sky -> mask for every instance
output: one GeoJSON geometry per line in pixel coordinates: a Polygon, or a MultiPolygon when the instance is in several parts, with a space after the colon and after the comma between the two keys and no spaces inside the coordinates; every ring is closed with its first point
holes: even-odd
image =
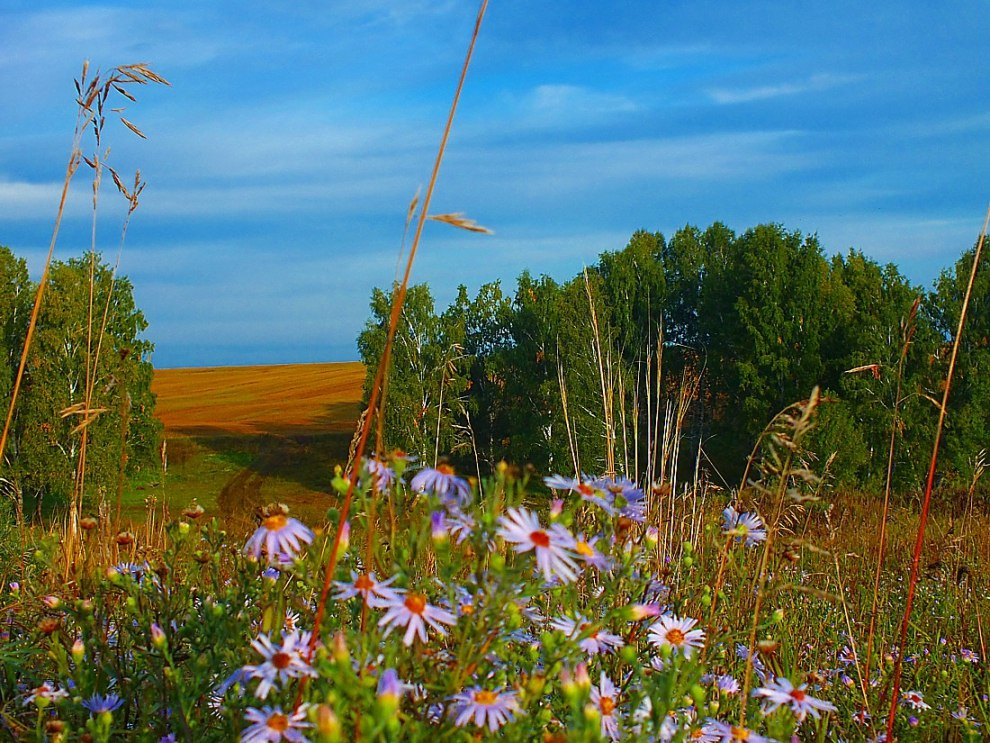
{"type": "MultiPolygon", "coordinates": [[[[465,284],[471,292],[497,278],[509,289],[524,269],[565,281],[606,251],[620,250],[638,228],[671,235],[680,227],[720,221],[739,232],[768,221],[817,236],[827,255],[858,249],[926,287],[977,239],[990,196],[990,56],[986,52],[990,2],[966,0],[950,4],[886,0],[825,3],[643,0],[584,3],[490,0],[431,207],[431,213],[462,212],[496,234],[480,235],[429,222],[411,280],[429,283],[440,308],[465,284]]],[[[356,338],[367,319],[372,288],[393,281],[409,201],[428,178],[478,9],[476,2],[436,0],[294,2],[172,0],[168,3],[3,0],[0,17],[0,243],[26,259],[37,278],[48,248],[75,123],[74,81],[87,58],[93,70],[144,61],[172,87],[141,87],[122,113],[148,136],[142,141],[113,119],[105,127],[108,161],[129,182],[138,168],[147,184],[127,231],[119,263],[148,322],[158,368],[357,360],[356,338]]],[[[65,260],[90,249],[92,229],[91,181],[84,169],[74,180],[55,255],[65,260]]],[[[96,245],[112,263],[119,249],[124,202],[106,180],[98,209],[96,245]]]]}

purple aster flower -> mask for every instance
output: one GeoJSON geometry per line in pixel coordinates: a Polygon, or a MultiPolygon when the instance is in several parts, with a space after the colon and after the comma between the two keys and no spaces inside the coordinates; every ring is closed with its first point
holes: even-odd
{"type": "Polygon", "coordinates": [[[768,714],[781,706],[788,706],[799,722],[803,722],[809,713],[816,718],[820,717],[821,712],[836,711],[835,705],[829,702],[815,698],[806,693],[807,684],[796,687],[787,678],[780,677],[753,691],[753,696],[764,698],[764,713],[768,714]]]}
{"type": "Polygon", "coordinates": [[[312,727],[312,723],[306,722],[308,705],[302,704],[297,712],[284,713],[279,706],[271,707],[266,705],[260,709],[252,708],[245,709],[245,719],[252,724],[242,732],[241,743],[260,743],[264,742],[275,743],[282,740],[290,741],[290,743],[306,743],[307,739],[300,731],[312,727]]]}
{"type": "Polygon", "coordinates": [[[757,514],[749,512],[738,513],[730,504],[723,512],[723,522],[722,529],[724,535],[733,537],[736,544],[743,543],[747,547],[751,547],[767,539],[767,533],[763,521],[757,514]]]}
{"type": "Polygon", "coordinates": [[[452,712],[455,726],[462,727],[471,722],[478,727],[487,727],[490,732],[494,732],[514,719],[515,715],[522,712],[517,700],[515,692],[505,692],[501,690],[491,691],[476,686],[467,689],[451,698],[455,705],[452,712]]]}
{"type": "Polygon", "coordinates": [[[445,464],[441,464],[434,468],[425,468],[414,476],[410,484],[413,492],[425,492],[434,494],[447,506],[462,507],[471,501],[471,488],[467,481],[462,478],[455,476],[453,468],[445,464]]]}
{"type": "Polygon", "coordinates": [[[314,534],[310,529],[297,520],[281,512],[276,512],[262,519],[261,524],[245,545],[244,552],[258,559],[264,551],[270,564],[280,560],[280,556],[286,555],[291,559],[297,556],[303,545],[313,542],[314,534]]]}
{"type": "Polygon", "coordinates": [[[123,705],[124,701],[119,695],[111,693],[106,695],[95,694],[87,699],[82,701],[81,705],[88,710],[95,716],[105,712],[111,712],[123,705]]]}
{"type": "Polygon", "coordinates": [[[576,556],[569,546],[575,542],[573,536],[561,524],[554,524],[548,529],[543,529],[536,515],[524,508],[510,508],[499,520],[499,528],[497,532],[505,541],[514,544],[516,553],[534,550],[538,567],[548,582],[555,576],[566,582],[576,581],[579,569],[575,561],[576,556]]]}

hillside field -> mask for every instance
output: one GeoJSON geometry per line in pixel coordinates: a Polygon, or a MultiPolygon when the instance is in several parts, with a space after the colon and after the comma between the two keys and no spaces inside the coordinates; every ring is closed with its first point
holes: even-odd
{"type": "Polygon", "coordinates": [[[334,465],[344,463],[358,414],[365,371],[362,363],[335,363],[155,370],[152,388],[157,397],[156,414],[165,426],[166,477],[136,485],[126,506],[132,518],[140,518],[150,497],[161,507],[163,497],[173,512],[194,499],[232,526],[252,518],[255,507],[274,501],[285,502],[298,516],[321,517],[330,503],[328,492],[334,465]]]}

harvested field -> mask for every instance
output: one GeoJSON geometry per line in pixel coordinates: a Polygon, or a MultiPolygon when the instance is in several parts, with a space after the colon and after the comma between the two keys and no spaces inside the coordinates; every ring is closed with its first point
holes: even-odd
{"type": "MultiPolygon", "coordinates": [[[[195,499],[233,528],[252,521],[255,508],[271,501],[285,502],[297,513],[319,521],[332,501],[329,487],[334,465],[344,464],[358,414],[365,366],[356,363],[339,363],[156,370],[152,388],[157,395],[156,413],[165,425],[167,470],[164,493],[172,510],[195,499]]],[[[130,515],[138,519],[144,502],[140,498],[131,500],[130,515]]]]}

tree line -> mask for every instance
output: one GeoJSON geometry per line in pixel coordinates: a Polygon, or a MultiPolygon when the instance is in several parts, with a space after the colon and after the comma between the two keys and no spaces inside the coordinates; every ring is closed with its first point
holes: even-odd
{"type": "MultiPolygon", "coordinates": [[[[385,448],[401,448],[430,463],[445,455],[467,470],[484,473],[500,461],[528,463],[543,472],[609,472],[655,483],[702,477],[734,485],[758,437],[775,414],[819,385],[823,398],[808,464],[843,488],[883,488],[893,439],[892,486],[903,493],[919,486],[928,464],[949,352],[975,251],[969,250],[927,290],[911,283],[894,264],[881,265],[857,250],[828,258],[816,237],[766,223],[739,234],[718,222],[703,230],[689,225],[667,239],[662,233],[637,231],[622,250],[602,253],[597,263],[564,282],[523,272],[510,294],[497,281],[483,285],[472,299],[463,285],[449,307],[439,312],[426,284],[410,287],[394,349],[383,430],[385,448]]],[[[956,370],[941,461],[942,484],[965,489],[979,476],[990,429],[990,277],[979,271],[956,370]]],[[[357,343],[371,380],[383,350],[392,294],[376,288],[371,299],[371,316],[357,343]]]]}
{"type": "MultiPolygon", "coordinates": [[[[43,505],[55,507],[68,503],[74,492],[82,437],[81,424],[88,420],[84,495],[94,509],[99,498],[115,501],[122,472],[132,473],[157,462],[162,425],[154,418],[154,397],[151,391],[153,344],[141,336],[148,324],[134,301],[132,284],[95,255],[53,262],[31,345],[0,471],[0,491],[23,517],[41,516],[43,505]],[[89,415],[84,409],[86,385],[93,387],[89,415]],[[105,332],[100,339],[105,312],[105,332]]],[[[25,261],[0,245],[0,426],[7,417],[17,370],[21,359],[38,285],[30,279],[25,261]]]]}

